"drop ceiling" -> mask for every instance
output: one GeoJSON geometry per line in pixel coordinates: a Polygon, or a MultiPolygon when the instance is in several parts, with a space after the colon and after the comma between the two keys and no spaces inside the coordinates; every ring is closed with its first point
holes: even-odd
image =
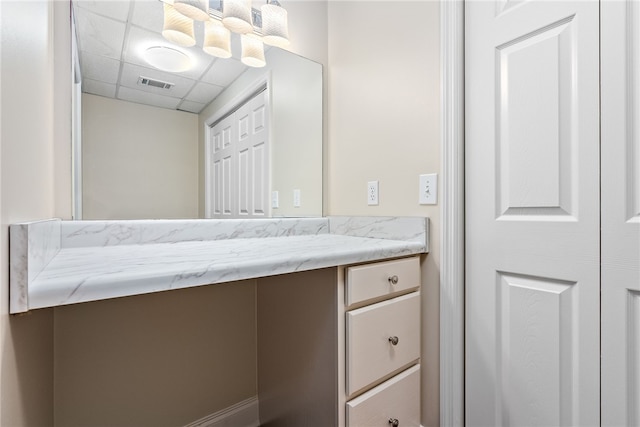
{"type": "Polygon", "coordinates": [[[195,22],[196,45],[188,48],[177,46],[165,40],[161,34],[163,23],[163,3],[158,0],[72,0],[76,27],[80,67],[82,79],[82,91],[86,93],[169,109],[198,113],[214,99],[232,82],[248,68],[239,61],[240,45],[239,37],[232,35],[232,46],[233,58],[219,59],[207,54],[202,50],[204,27],[203,22],[195,22]],[[169,73],[153,68],[142,58],[142,52],[152,46],[170,46],[192,56],[194,67],[181,73],[169,73]],[[138,84],[140,76],[174,84],[169,90],[138,84]]]}

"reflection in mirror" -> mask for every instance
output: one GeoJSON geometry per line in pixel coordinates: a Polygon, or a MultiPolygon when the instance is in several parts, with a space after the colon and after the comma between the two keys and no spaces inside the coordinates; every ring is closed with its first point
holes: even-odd
{"type": "Polygon", "coordinates": [[[232,33],[231,47],[233,56],[227,59],[213,57],[202,51],[204,23],[195,22],[196,45],[188,48],[173,45],[162,37],[163,3],[157,0],[103,1],[73,0],[76,50],[74,109],[74,219],[206,218],[296,217],[322,216],[322,65],[273,46],[265,49],[266,67],[250,68],[240,62],[240,39],[232,33]],[[168,48],[174,49],[186,70],[171,73],[154,68],[144,54],[168,48]]]}

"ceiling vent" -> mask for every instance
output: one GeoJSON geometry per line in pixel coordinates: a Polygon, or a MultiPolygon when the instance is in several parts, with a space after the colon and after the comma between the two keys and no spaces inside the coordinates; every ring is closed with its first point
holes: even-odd
{"type": "Polygon", "coordinates": [[[167,90],[171,89],[174,85],[173,83],[166,82],[149,78],[147,77],[140,76],[138,80],[138,84],[140,85],[153,87],[167,90]]]}

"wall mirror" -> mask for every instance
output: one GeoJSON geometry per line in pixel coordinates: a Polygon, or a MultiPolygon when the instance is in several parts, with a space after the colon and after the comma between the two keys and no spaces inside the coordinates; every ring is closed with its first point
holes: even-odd
{"type": "MultiPolygon", "coordinates": [[[[242,64],[240,36],[231,33],[231,58],[217,58],[204,52],[205,23],[194,21],[195,46],[184,47],[173,44],[162,36],[165,3],[158,0],[114,0],[110,1],[72,0],[74,75],[73,115],[74,219],[129,219],[295,217],[322,215],[322,65],[283,49],[265,46],[266,66],[257,69],[242,64]],[[225,128],[244,133],[251,129],[266,129],[267,145],[253,144],[254,155],[237,148],[233,158],[215,154],[225,145],[225,128]],[[262,94],[263,107],[245,107],[257,94],[262,94]],[[260,192],[261,203],[254,203],[248,199],[260,192]],[[246,111],[247,115],[233,119],[235,113],[246,111]],[[159,68],[179,68],[168,72],[159,68]]],[[[211,0],[211,7],[218,7],[219,0],[211,0]]]]}

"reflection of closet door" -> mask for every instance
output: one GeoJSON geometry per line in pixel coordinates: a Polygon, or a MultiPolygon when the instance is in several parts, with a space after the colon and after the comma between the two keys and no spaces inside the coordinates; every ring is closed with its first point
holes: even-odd
{"type": "Polygon", "coordinates": [[[237,172],[238,182],[237,193],[239,217],[261,217],[267,215],[267,202],[269,183],[268,166],[269,162],[268,141],[269,130],[268,125],[268,111],[266,107],[266,91],[263,91],[240,108],[235,114],[235,118],[238,131],[238,144],[237,148],[238,166],[237,172]]]}
{"type": "Polygon", "coordinates": [[[600,404],[599,369],[599,287],[600,283],[599,248],[600,207],[599,198],[599,6],[597,2],[524,1],[467,1],[465,7],[465,72],[466,246],[466,424],[470,426],[517,426],[598,425],[600,404]]]}
{"type": "Polygon", "coordinates": [[[269,113],[266,90],[257,94],[228,116],[211,127],[209,134],[210,140],[210,151],[212,156],[210,178],[210,189],[208,205],[212,207],[211,212],[212,218],[247,218],[264,217],[269,215],[268,202],[268,191],[270,187],[269,130],[269,113]]]}
{"type": "Polygon", "coordinates": [[[605,1],[601,3],[602,140],[601,145],[602,171],[602,417],[602,426],[640,426],[640,4],[636,1],[605,1]]]}
{"type": "Polygon", "coordinates": [[[210,132],[212,157],[213,156],[211,172],[212,186],[211,196],[212,214],[212,218],[232,218],[236,216],[237,207],[234,202],[234,192],[235,184],[233,171],[237,169],[236,162],[237,129],[233,126],[234,120],[233,115],[222,120],[212,127],[210,132]]]}

